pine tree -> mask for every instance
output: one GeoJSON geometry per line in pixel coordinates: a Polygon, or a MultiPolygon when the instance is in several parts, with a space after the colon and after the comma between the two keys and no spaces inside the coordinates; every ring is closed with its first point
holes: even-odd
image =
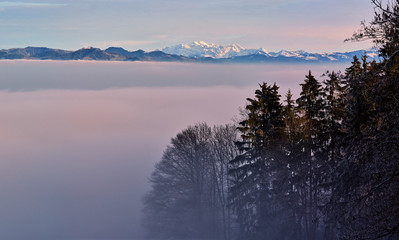
{"type": "Polygon", "coordinates": [[[285,104],[283,108],[286,135],[285,146],[285,164],[287,167],[289,173],[286,178],[286,182],[288,186],[287,190],[285,192],[285,197],[280,199],[282,200],[288,213],[285,217],[287,221],[286,227],[287,239],[303,239],[302,223],[303,211],[301,204],[301,191],[304,187],[303,175],[301,171],[305,156],[303,150],[303,144],[304,132],[302,126],[304,125],[300,116],[294,100],[293,101],[291,91],[289,90],[286,95],[285,104]]]}
{"type": "Polygon", "coordinates": [[[281,162],[284,155],[281,142],[282,142],[284,133],[284,122],[282,112],[282,107],[276,84],[271,86],[264,83],[259,85],[260,89],[256,90],[254,99],[247,98],[249,103],[246,107],[248,113],[245,119],[239,123],[238,129],[241,133],[242,141],[236,142],[241,153],[231,162],[232,167],[231,174],[238,178],[231,190],[231,199],[232,205],[237,214],[241,232],[240,237],[247,239],[262,239],[266,236],[276,235],[276,229],[271,227],[277,213],[282,208],[274,198],[274,196],[278,195],[282,186],[278,178],[281,173],[281,162]]]}
{"type": "Polygon", "coordinates": [[[399,236],[399,203],[398,199],[399,189],[399,165],[397,160],[399,156],[398,118],[399,106],[398,94],[399,90],[399,0],[388,1],[384,4],[382,0],[372,0],[374,7],[374,19],[367,26],[363,21],[361,30],[353,35],[352,40],[372,39],[383,58],[383,62],[378,64],[372,61],[361,80],[365,82],[362,94],[365,100],[356,105],[365,106],[366,121],[361,122],[360,135],[352,135],[350,139],[351,143],[355,143],[356,148],[348,148],[348,155],[350,154],[349,162],[358,168],[358,174],[357,191],[350,191],[353,205],[357,207],[355,212],[351,211],[350,217],[357,219],[365,219],[369,221],[354,220],[345,233],[346,238],[368,239],[384,238],[396,240],[399,236]]]}
{"type": "Polygon", "coordinates": [[[345,87],[343,86],[342,79],[340,72],[336,73],[334,71],[330,73],[327,70],[326,76],[329,78],[324,81],[324,90],[326,99],[325,108],[325,123],[326,131],[328,142],[328,154],[329,168],[332,169],[336,164],[340,154],[340,143],[342,142],[343,134],[343,128],[342,123],[345,113],[345,87]]]}
{"type": "Polygon", "coordinates": [[[289,89],[286,95],[286,98],[284,102],[286,103],[284,107],[283,108],[283,112],[284,120],[286,128],[287,134],[288,136],[292,136],[294,134],[293,130],[294,131],[296,124],[296,120],[297,116],[295,106],[295,102],[292,98],[293,96],[290,89],[289,89]]]}
{"type": "Polygon", "coordinates": [[[346,123],[349,136],[350,135],[359,136],[361,132],[362,126],[367,119],[367,111],[365,95],[365,84],[364,79],[365,73],[367,69],[362,68],[362,64],[356,56],[354,56],[352,66],[346,69],[345,83],[348,90],[347,100],[346,123]]]}
{"type": "Polygon", "coordinates": [[[337,179],[337,175],[339,172],[337,166],[342,160],[342,143],[344,136],[344,132],[342,122],[345,115],[345,88],[342,82],[343,76],[339,73],[331,72],[327,71],[324,75],[328,78],[323,81],[324,85],[323,89],[325,97],[325,122],[323,130],[323,137],[326,141],[324,148],[324,155],[323,164],[320,170],[321,170],[322,176],[321,185],[323,189],[323,201],[319,204],[321,205],[324,217],[325,228],[324,239],[327,240],[331,240],[336,238],[336,223],[335,221],[329,205],[332,198],[332,192],[337,179]]]}
{"type": "Polygon", "coordinates": [[[336,172],[340,173],[336,180],[332,201],[341,231],[341,238],[346,239],[374,239],[386,237],[386,239],[396,239],[399,235],[399,202],[396,197],[399,192],[399,185],[397,179],[399,175],[399,164],[397,164],[399,139],[397,134],[398,116],[398,102],[394,99],[399,87],[397,74],[391,74],[389,69],[394,65],[378,64],[374,61],[370,63],[366,63],[367,59],[364,55],[362,65],[357,75],[352,74],[358,63],[354,63],[347,71],[346,79],[347,85],[347,102],[344,123],[346,134],[343,144],[344,159],[339,162],[336,172]]]}
{"type": "Polygon", "coordinates": [[[302,161],[300,168],[300,173],[303,177],[302,181],[301,196],[303,211],[305,239],[312,240],[316,238],[317,231],[321,216],[318,206],[320,201],[322,175],[321,171],[324,165],[322,159],[325,158],[323,149],[325,140],[323,135],[325,106],[324,105],[324,95],[321,84],[319,82],[310,72],[306,77],[305,82],[301,84],[302,90],[297,101],[298,108],[300,112],[302,120],[303,137],[302,144],[303,154],[299,156],[302,161]]]}

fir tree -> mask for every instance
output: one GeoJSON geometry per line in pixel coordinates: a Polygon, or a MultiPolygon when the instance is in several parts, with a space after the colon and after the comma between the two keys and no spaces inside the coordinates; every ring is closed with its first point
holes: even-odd
{"type": "Polygon", "coordinates": [[[300,171],[303,178],[301,197],[303,203],[304,223],[305,239],[312,240],[316,238],[317,231],[321,216],[318,207],[320,199],[321,189],[320,184],[322,181],[322,174],[321,172],[323,165],[322,159],[325,158],[323,149],[325,140],[323,137],[324,119],[325,108],[322,87],[318,80],[309,72],[303,84],[301,84],[302,90],[297,101],[298,108],[300,112],[302,120],[303,138],[302,142],[303,156],[299,156],[303,161],[300,167],[300,171]]]}
{"type": "Polygon", "coordinates": [[[340,72],[336,73],[334,71],[330,73],[327,71],[326,75],[328,78],[324,81],[325,103],[325,126],[328,142],[328,148],[327,146],[329,165],[330,169],[335,165],[340,154],[340,144],[343,138],[343,129],[342,122],[345,115],[345,87],[343,86],[342,77],[340,72]]]}
{"type": "Polygon", "coordinates": [[[340,72],[336,73],[327,71],[324,75],[328,78],[323,81],[324,85],[323,89],[325,97],[325,117],[323,133],[324,137],[322,138],[326,139],[325,145],[323,150],[325,158],[323,160],[323,165],[320,170],[322,175],[321,185],[324,193],[323,200],[320,204],[322,208],[324,216],[325,230],[324,237],[326,240],[335,239],[336,235],[336,222],[334,221],[334,217],[330,216],[329,204],[332,197],[332,191],[334,187],[338,172],[337,171],[337,165],[342,159],[342,143],[344,136],[342,121],[343,121],[345,114],[345,88],[343,85],[342,80],[343,76],[341,76],[340,72]]]}
{"type": "Polygon", "coordinates": [[[276,228],[271,228],[274,218],[281,207],[279,203],[273,197],[279,193],[282,186],[278,179],[281,167],[281,163],[283,156],[282,144],[284,123],[278,88],[275,84],[272,87],[264,83],[260,85],[260,89],[256,90],[254,99],[247,98],[249,103],[246,107],[248,113],[245,119],[239,123],[238,129],[241,133],[242,141],[237,142],[237,146],[241,152],[235,159],[231,161],[232,168],[231,173],[237,176],[237,180],[231,190],[231,197],[232,205],[237,214],[241,232],[240,236],[249,239],[263,239],[265,235],[276,234],[276,228]]]}
{"type": "Polygon", "coordinates": [[[300,116],[294,100],[292,98],[292,94],[289,89],[286,95],[285,104],[283,108],[286,136],[285,145],[285,165],[287,168],[289,173],[286,179],[288,187],[285,193],[285,197],[280,199],[282,200],[288,213],[285,217],[287,219],[286,232],[287,239],[303,239],[302,218],[303,220],[303,209],[301,205],[302,199],[301,192],[304,188],[303,171],[301,173],[302,165],[305,161],[305,157],[303,147],[304,132],[302,126],[304,125],[300,116]]]}

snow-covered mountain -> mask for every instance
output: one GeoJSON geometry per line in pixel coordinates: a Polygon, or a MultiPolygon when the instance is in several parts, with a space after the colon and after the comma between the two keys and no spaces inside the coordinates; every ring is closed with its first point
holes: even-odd
{"type": "MultiPolygon", "coordinates": [[[[331,53],[310,53],[303,51],[289,51],[285,50],[277,52],[269,52],[262,48],[258,49],[246,49],[236,44],[222,46],[224,45],[209,44],[202,42],[194,42],[190,44],[182,44],[171,47],[164,48],[163,51],[156,51],[146,52],[142,50],[132,51],[128,51],[122,48],[113,47],[103,50],[96,48],[85,48],[74,51],[69,51],[58,49],[54,49],[43,47],[31,47],[6,49],[0,50],[0,59],[41,59],[64,60],[80,60],[78,59],[91,60],[124,61],[147,61],[170,62],[192,62],[215,63],[317,63],[350,63],[355,55],[359,57],[363,55],[366,50],[361,50],[342,53],[337,52],[331,53]]],[[[377,51],[368,49],[367,53],[369,61],[373,59],[379,61],[377,51]]]]}
{"type": "MultiPolygon", "coordinates": [[[[181,44],[163,48],[162,51],[168,54],[179,55],[187,57],[211,57],[217,59],[227,59],[245,61],[247,59],[250,61],[269,61],[309,61],[335,62],[350,61],[354,55],[362,55],[366,50],[361,50],[342,53],[337,52],[329,53],[309,53],[303,50],[295,51],[290,51],[284,50],[277,52],[268,52],[265,48],[253,49],[247,49],[235,44],[225,45],[211,44],[201,41],[197,41],[187,44],[181,44]]],[[[372,59],[378,59],[378,55],[375,50],[367,49],[367,55],[372,59]]]]}
{"type": "Polygon", "coordinates": [[[181,44],[169,47],[162,48],[162,51],[169,54],[180,55],[190,57],[201,57],[224,58],[229,58],[238,56],[242,56],[255,54],[259,54],[268,55],[267,51],[264,49],[246,49],[236,44],[225,45],[209,44],[205,42],[201,41],[195,41],[188,44],[181,44]]]}

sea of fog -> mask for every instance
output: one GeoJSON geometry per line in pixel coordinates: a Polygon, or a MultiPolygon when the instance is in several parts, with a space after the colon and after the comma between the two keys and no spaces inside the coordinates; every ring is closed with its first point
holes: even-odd
{"type": "Polygon", "coordinates": [[[290,87],[296,98],[300,91],[299,87],[310,68],[316,77],[320,77],[326,70],[344,70],[345,65],[261,64],[251,65],[120,62],[70,61],[20,61],[6,60],[0,62],[0,239],[23,240],[140,239],[142,235],[140,224],[141,198],[149,188],[148,178],[171,138],[189,125],[201,122],[212,124],[232,123],[234,117],[239,115],[239,107],[244,107],[246,97],[252,97],[259,82],[278,83],[283,96],[290,87]]]}

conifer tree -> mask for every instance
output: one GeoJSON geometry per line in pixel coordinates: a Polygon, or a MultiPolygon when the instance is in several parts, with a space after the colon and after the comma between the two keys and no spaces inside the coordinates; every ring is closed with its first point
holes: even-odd
{"type": "Polygon", "coordinates": [[[342,77],[340,73],[331,72],[331,73],[327,71],[325,76],[329,77],[324,81],[325,103],[325,126],[328,142],[328,148],[327,146],[329,167],[331,170],[337,162],[337,158],[339,158],[340,152],[340,144],[343,138],[343,129],[342,122],[345,115],[345,88],[342,81],[342,77]]]}
{"type": "Polygon", "coordinates": [[[337,168],[338,164],[342,159],[342,143],[344,136],[344,132],[342,122],[345,115],[345,88],[342,81],[343,76],[339,73],[331,72],[328,71],[322,75],[328,77],[323,82],[324,84],[325,106],[324,127],[322,131],[323,137],[326,140],[324,144],[323,154],[324,158],[319,161],[323,164],[320,169],[321,177],[321,183],[323,194],[320,204],[324,218],[325,231],[324,234],[324,240],[330,240],[335,239],[336,235],[336,223],[333,217],[330,216],[329,204],[332,197],[332,192],[336,180],[337,168]]]}
{"type": "Polygon", "coordinates": [[[281,208],[280,203],[275,200],[274,196],[278,195],[283,186],[278,181],[278,176],[281,172],[281,163],[283,156],[282,142],[284,131],[284,124],[282,112],[282,107],[276,84],[271,86],[264,83],[259,85],[260,89],[255,90],[255,99],[247,98],[248,104],[246,107],[248,113],[245,119],[239,123],[238,129],[241,133],[242,141],[236,142],[241,153],[231,162],[232,167],[231,174],[237,176],[237,180],[231,190],[231,201],[237,215],[241,233],[240,237],[247,239],[262,239],[266,236],[272,234],[276,235],[276,229],[270,226],[278,226],[273,224],[277,213],[281,208]]]}
{"type": "Polygon", "coordinates": [[[304,120],[300,116],[294,100],[292,98],[292,94],[290,90],[288,90],[283,108],[283,112],[285,125],[286,138],[284,146],[285,146],[285,165],[287,168],[289,173],[286,179],[288,187],[287,191],[285,193],[285,197],[281,199],[283,200],[288,213],[285,217],[287,219],[286,230],[286,236],[290,239],[303,239],[303,231],[302,227],[303,211],[301,204],[301,192],[304,188],[304,183],[301,169],[304,162],[303,142],[304,132],[302,128],[303,124],[300,120],[304,120]]]}
{"type": "Polygon", "coordinates": [[[323,166],[322,160],[325,158],[323,149],[325,140],[323,137],[324,119],[325,110],[322,86],[316,78],[309,72],[303,84],[301,84],[302,90],[297,101],[298,108],[300,112],[302,120],[303,137],[302,141],[303,157],[299,157],[302,161],[300,168],[300,173],[303,178],[301,193],[303,211],[305,239],[312,240],[316,238],[318,227],[321,217],[318,207],[320,199],[321,189],[322,175],[321,171],[323,166]]]}
{"type": "Polygon", "coordinates": [[[349,192],[352,197],[348,209],[352,206],[356,206],[356,211],[348,211],[353,220],[343,235],[348,238],[367,239],[374,239],[378,238],[395,239],[399,238],[399,203],[398,199],[399,189],[399,166],[398,162],[399,148],[398,120],[399,104],[398,98],[399,86],[399,0],[390,1],[372,0],[374,7],[374,19],[368,24],[363,22],[360,30],[352,36],[351,40],[357,40],[372,39],[383,58],[383,63],[372,62],[367,69],[366,74],[361,80],[365,81],[363,94],[366,101],[359,103],[365,105],[366,121],[361,122],[360,135],[354,135],[348,140],[357,147],[348,149],[349,162],[358,169],[358,179],[356,189],[349,192]]]}
{"type": "Polygon", "coordinates": [[[291,133],[293,133],[295,125],[296,125],[296,120],[297,116],[295,106],[295,101],[291,98],[293,98],[293,96],[290,89],[289,89],[286,95],[286,99],[284,100],[285,104],[283,107],[283,112],[284,120],[286,128],[287,134],[289,136],[291,136],[291,133]]]}
{"type": "MultiPolygon", "coordinates": [[[[373,62],[368,64],[363,63],[362,74],[353,78],[349,73],[346,77],[348,91],[346,113],[344,121],[346,134],[343,144],[344,159],[340,163],[336,170],[339,174],[333,194],[332,203],[335,207],[334,211],[338,213],[338,223],[341,229],[341,237],[345,239],[375,239],[385,237],[396,239],[399,233],[395,229],[399,227],[398,220],[398,202],[394,196],[399,190],[398,186],[393,179],[393,176],[399,176],[399,170],[396,159],[399,141],[396,134],[387,129],[382,130],[382,118],[392,115],[395,104],[391,105],[389,110],[380,110],[389,104],[383,98],[389,98],[394,95],[385,91],[395,86],[386,87],[387,77],[382,77],[381,66],[373,62]]],[[[395,127],[392,117],[386,126],[395,127]]]]}

